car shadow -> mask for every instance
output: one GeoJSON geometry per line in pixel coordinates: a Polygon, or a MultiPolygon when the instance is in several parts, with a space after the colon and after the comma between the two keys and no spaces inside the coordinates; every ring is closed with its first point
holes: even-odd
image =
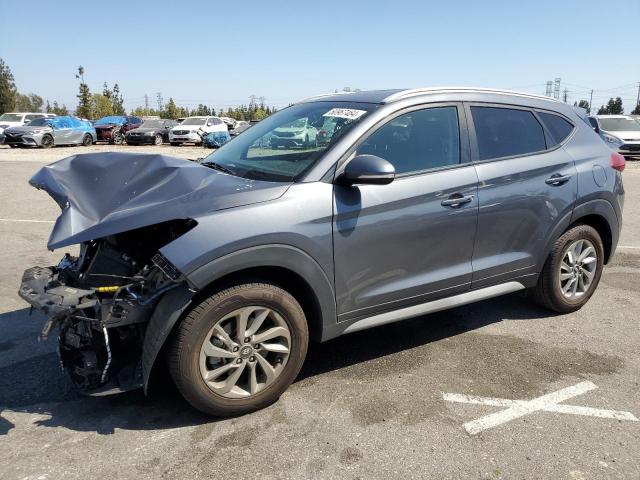
{"type": "MultiPolygon", "coordinates": [[[[92,431],[101,434],[111,434],[117,429],[142,430],[158,430],[205,424],[218,421],[195,410],[182,398],[170,381],[167,372],[159,368],[150,396],[145,396],[141,390],[105,397],[87,397],[79,395],[59,367],[54,338],[34,350],[27,342],[34,342],[44,318],[40,314],[29,318],[28,308],[0,315],[0,328],[9,332],[9,338],[0,345],[0,436],[7,434],[15,425],[2,415],[3,410],[35,415],[33,421],[37,426],[62,427],[77,431],[92,431]]],[[[532,320],[549,316],[549,312],[535,306],[516,293],[502,297],[343,336],[322,344],[311,344],[304,365],[296,381],[313,377],[474,330],[493,323],[504,321],[532,320]]]]}

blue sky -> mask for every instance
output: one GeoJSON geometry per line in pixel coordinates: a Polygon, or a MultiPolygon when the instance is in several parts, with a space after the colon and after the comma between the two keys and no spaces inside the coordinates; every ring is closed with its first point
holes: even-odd
{"type": "Polygon", "coordinates": [[[247,103],[250,94],[266,97],[267,103],[282,106],[299,98],[348,86],[366,89],[448,85],[485,86],[544,93],[546,81],[560,76],[571,102],[588,96],[588,89],[595,88],[594,105],[602,104],[612,95],[622,95],[627,112],[634,106],[640,77],[640,32],[640,0],[581,1],[577,0],[497,1],[331,1],[198,1],[106,2],[0,0],[0,56],[12,69],[20,92],[32,92],[75,108],[77,85],[74,75],[78,64],[86,68],[85,78],[92,90],[101,91],[103,82],[119,82],[128,110],[144,103],[145,92],[153,103],[157,91],[188,107],[202,102],[216,107],[247,103]]]}

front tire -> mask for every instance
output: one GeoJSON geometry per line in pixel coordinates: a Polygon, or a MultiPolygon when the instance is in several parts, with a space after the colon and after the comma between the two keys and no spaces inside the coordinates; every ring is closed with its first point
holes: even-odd
{"type": "Polygon", "coordinates": [[[178,389],[189,403],[202,412],[217,416],[232,416],[246,413],[263,408],[276,401],[295,379],[301,368],[306,355],[308,343],[308,329],[304,312],[294,297],[284,290],[274,285],[262,283],[251,283],[232,287],[216,293],[195,306],[180,324],[169,353],[169,367],[171,375],[178,389]]]}
{"type": "Polygon", "coordinates": [[[537,285],[533,290],[533,298],[542,306],[559,313],[568,313],[578,310],[584,306],[595,291],[602,275],[604,252],[603,244],[601,238],[595,229],[587,225],[577,225],[567,231],[556,241],[541,273],[537,285]]]}
{"type": "Polygon", "coordinates": [[[92,145],[93,144],[93,140],[91,136],[92,135],[87,134],[83,137],[82,144],[83,146],[87,147],[92,145]]]}
{"type": "Polygon", "coordinates": [[[42,138],[41,143],[41,147],[44,148],[50,148],[54,145],[54,140],[52,136],[50,135],[44,135],[42,138]]]}
{"type": "Polygon", "coordinates": [[[114,132],[111,139],[111,143],[117,145],[122,145],[124,142],[124,135],[120,132],[114,132]]]}
{"type": "Polygon", "coordinates": [[[154,143],[157,147],[158,146],[163,144],[163,140],[162,135],[158,134],[156,134],[154,139],[154,143]]]}

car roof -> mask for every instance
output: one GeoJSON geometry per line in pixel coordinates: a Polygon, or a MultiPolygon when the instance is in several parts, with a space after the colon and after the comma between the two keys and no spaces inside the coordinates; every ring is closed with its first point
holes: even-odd
{"type": "Polygon", "coordinates": [[[507,90],[473,87],[464,87],[447,86],[443,87],[436,87],[405,89],[394,89],[348,92],[341,92],[314,96],[305,99],[298,103],[325,101],[384,104],[387,104],[407,98],[432,94],[453,93],[487,93],[500,95],[530,98],[550,101],[558,103],[560,101],[546,96],[514,91],[507,90]]]}

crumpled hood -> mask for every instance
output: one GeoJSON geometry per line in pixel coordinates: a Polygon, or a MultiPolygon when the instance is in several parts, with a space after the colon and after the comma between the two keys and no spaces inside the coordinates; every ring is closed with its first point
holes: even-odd
{"type": "Polygon", "coordinates": [[[45,190],[62,208],[49,239],[48,248],[54,249],[170,220],[193,218],[206,215],[218,210],[262,202],[278,198],[286,191],[290,184],[252,180],[225,174],[189,161],[157,154],[136,154],[111,152],[83,154],[66,158],[42,168],[28,182],[36,188],[45,190]]]}
{"type": "Polygon", "coordinates": [[[112,129],[116,127],[120,127],[122,125],[118,124],[103,124],[99,125],[94,125],[94,127],[96,130],[101,129],[112,129]]]}

